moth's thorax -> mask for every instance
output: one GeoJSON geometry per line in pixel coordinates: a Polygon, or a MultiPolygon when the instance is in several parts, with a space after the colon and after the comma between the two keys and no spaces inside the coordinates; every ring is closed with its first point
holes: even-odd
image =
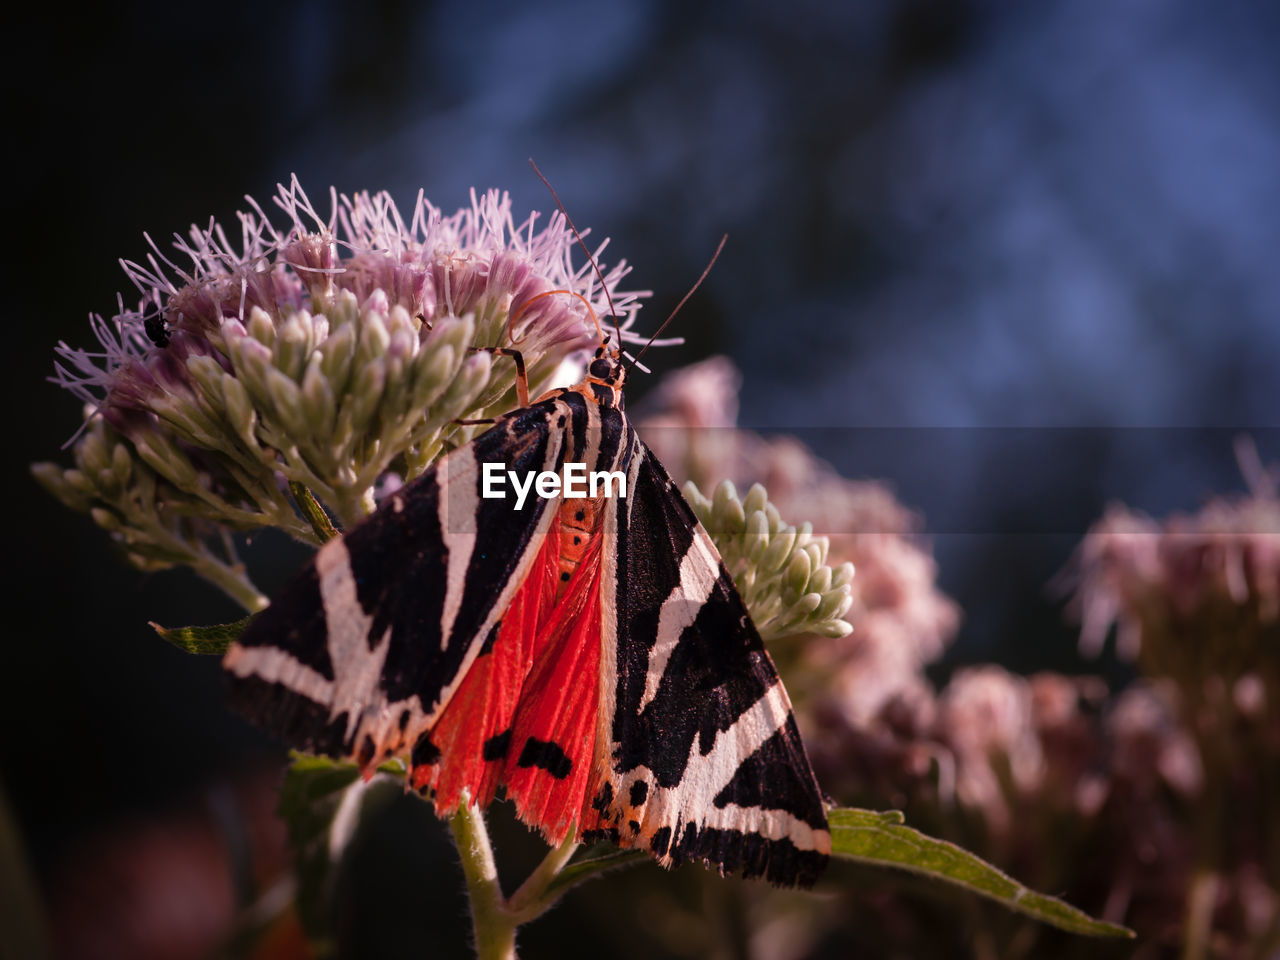
{"type": "Polygon", "coordinates": [[[625,379],[625,368],[619,351],[601,345],[596,351],[588,365],[586,374],[581,381],[573,386],[551,390],[539,398],[537,402],[562,396],[568,393],[578,393],[599,406],[623,409],[623,395],[622,390],[625,379]]]}
{"type": "Polygon", "coordinates": [[[620,351],[603,345],[596,350],[588,365],[586,375],[581,382],[570,389],[582,394],[590,400],[602,406],[621,409],[623,405],[623,397],[622,390],[625,379],[625,369],[623,365],[620,351]]]}

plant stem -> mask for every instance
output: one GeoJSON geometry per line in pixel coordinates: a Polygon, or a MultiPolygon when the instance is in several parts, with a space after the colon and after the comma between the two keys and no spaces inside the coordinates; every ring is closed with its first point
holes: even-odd
{"type": "Polygon", "coordinates": [[[1208,955],[1208,945],[1212,929],[1212,922],[1219,884],[1219,876],[1212,870],[1201,868],[1192,878],[1187,895],[1187,913],[1184,926],[1184,940],[1182,954],[1183,960],[1201,960],[1208,955]]]}
{"type": "Polygon", "coordinates": [[[557,847],[551,850],[507,902],[506,907],[509,916],[518,924],[530,922],[551,907],[557,899],[558,895],[548,900],[546,895],[552,883],[577,850],[578,845],[575,838],[575,831],[571,831],[568,837],[557,847]]]}
{"type": "Polygon", "coordinates": [[[466,882],[472,917],[477,960],[515,960],[515,921],[508,912],[498,879],[490,841],[482,812],[468,802],[463,802],[449,820],[466,882]]]}
{"type": "Polygon", "coordinates": [[[267,598],[257,591],[244,573],[243,567],[227,564],[210,555],[207,550],[190,561],[190,565],[197,574],[215,585],[239,604],[249,613],[255,613],[265,608],[268,603],[267,598]]]}

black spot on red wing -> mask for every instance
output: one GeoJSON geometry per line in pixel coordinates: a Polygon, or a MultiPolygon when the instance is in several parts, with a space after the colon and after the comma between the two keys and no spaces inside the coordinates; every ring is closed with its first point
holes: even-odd
{"type": "Polygon", "coordinates": [[[484,743],[482,749],[482,758],[486,761],[495,761],[505,758],[509,750],[512,732],[509,728],[487,739],[484,743]]]}
{"type": "Polygon", "coordinates": [[[655,832],[650,844],[651,848],[657,855],[662,856],[666,855],[668,851],[672,832],[670,826],[663,826],[655,832]]]}
{"type": "Polygon", "coordinates": [[[411,762],[414,767],[435,765],[442,757],[440,749],[430,740],[429,734],[425,733],[419,737],[414,746],[411,755],[411,762]]]}
{"type": "Polygon", "coordinates": [[[639,807],[644,803],[647,797],[648,787],[647,781],[641,780],[636,780],[631,786],[629,794],[631,807],[639,807]]]}
{"type": "Polygon", "coordinates": [[[581,537],[576,535],[573,538],[573,544],[578,546],[581,542],[581,537]]]}
{"type": "Polygon", "coordinates": [[[362,767],[367,766],[374,758],[376,754],[376,745],[372,737],[367,733],[363,739],[357,758],[358,764],[362,767]]]}
{"type": "Polygon", "coordinates": [[[600,813],[604,813],[611,805],[613,801],[613,790],[611,784],[606,781],[595,798],[592,803],[592,807],[600,813]]]}
{"type": "Polygon", "coordinates": [[[526,742],[517,761],[518,768],[535,767],[545,770],[557,779],[565,779],[572,770],[572,762],[559,745],[553,742],[530,737],[526,742]]]}
{"type": "Polygon", "coordinates": [[[580,510],[575,512],[575,519],[582,522],[585,518],[585,511],[580,510]]]}
{"type": "Polygon", "coordinates": [[[640,830],[640,825],[638,821],[634,820],[630,820],[629,825],[630,831],[634,834],[638,834],[640,830]]]}
{"type": "Polygon", "coordinates": [[[560,574],[560,580],[563,582],[568,582],[571,578],[570,573],[566,571],[560,574]]]}
{"type": "Polygon", "coordinates": [[[398,724],[400,732],[403,733],[406,729],[411,715],[409,709],[404,709],[399,718],[398,724]]]}

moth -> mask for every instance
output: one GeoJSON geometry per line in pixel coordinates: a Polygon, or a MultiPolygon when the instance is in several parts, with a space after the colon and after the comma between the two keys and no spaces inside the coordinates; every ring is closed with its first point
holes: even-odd
{"type": "Polygon", "coordinates": [[[824,805],[780,678],[707,532],[623,412],[623,355],[603,337],[582,381],[512,411],[383,501],[372,515],[325,546],[251,624],[224,657],[234,707],[298,749],[356,761],[365,772],[393,755],[407,758],[410,787],[432,797],[438,815],[469,801],[487,805],[501,787],[522,820],[557,845],[570,833],[648,851],[665,866],[691,861],[785,886],[811,886],[825,866],[831,847],[824,805]],[[569,496],[485,497],[485,474],[563,473],[567,463],[625,478],[625,495],[569,496]]]}

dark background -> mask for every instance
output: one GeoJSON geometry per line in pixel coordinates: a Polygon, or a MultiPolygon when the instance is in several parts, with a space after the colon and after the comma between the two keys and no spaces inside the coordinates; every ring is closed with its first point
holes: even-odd
{"type": "MultiPolygon", "coordinates": [[[[87,312],[114,313],[116,290],[132,295],[115,259],[144,255],[143,230],[161,238],[212,215],[231,223],[245,192],[263,201],[295,171],[310,192],[389,189],[405,210],[421,188],[446,212],[466,203],[469,187],[510,189],[518,216],[552,203],[526,164],[534,156],[576,219],[636,266],[631,285],[656,291],[642,315],[656,325],[694,280],[724,231],[731,239],[714,272],[675,325],[686,346],[649,354],[657,373],[723,351],[743,369],[742,423],[763,430],[797,432],[849,476],[884,477],[923,518],[939,559],[941,584],[966,611],[949,664],[994,658],[1017,670],[1062,667],[1123,673],[1109,660],[1078,664],[1073,630],[1045,584],[1066,565],[1079,536],[1112,498],[1161,514],[1242,486],[1230,445],[1240,431],[1253,433],[1265,458],[1280,458],[1280,275],[1273,263],[1280,245],[1280,7],[1251,0],[1110,3],[1103,0],[892,0],[682,4],[296,4],[146,5],[70,12],[48,4],[11,23],[5,61],[7,374],[8,597],[0,672],[0,780],[42,872],[102,825],[170,808],[273,748],[222,711],[216,666],[166,648],[145,624],[219,621],[236,611],[184,572],[144,575],[122,566],[102,532],[54,503],[25,474],[30,460],[54,459],[79,422],[78,403],[46,382],[56,340],[91,347],[87,312]]],[[[276,584],[301,557],[269,552],[278,568],[261,579],[276,584]]]]}

